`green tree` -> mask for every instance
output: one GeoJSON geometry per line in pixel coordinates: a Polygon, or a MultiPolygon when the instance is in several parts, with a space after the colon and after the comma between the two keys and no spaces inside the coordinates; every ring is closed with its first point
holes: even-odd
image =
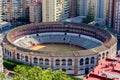
{"type": "Polygon", "coordinates": [[[54,78],[54,71],[53,73],[52,69],[48,68],[50,69],[43,70],[42,73],[42,79],[40,80],[53,80],[54,78]]]}
{"type": "Polygon", "coordinates": [[[42,76],[42,69],[40,67],[36,66],[32,67],[34,68],[29,69],[27,73],[27,77],[25,77],[29,80],[41,80],[42,76]]]}
{"type": "Polygon", "coordinates": [[[26,80],[26,77],[28,68],[25,66],[16,66],[14,69],[14,70],[16,74],[14,76],[14,80],[26,80]]]}
{"type": "Polygon", "coordinates": [[[5,74],[1,72],[0,73],[0,80],[8,80],[5,78],[5,74]]]}
{"type": "Polygon", "coordinates": [[[54,80],[74,80],[70,78],[66,73],[61,70],[57,70],[59,71],[56,71],[54,77],[55,75],[54,80]]]}
{"type": "Polygon", "coordinates": [[[18,66],[14,68],[15,72],[16,72],[14,77],[13,80],[74,80],[66,74],[66,73],[61,70],[59,70],[55,72],[51,71],[53,70],[49,68],[50,69],[43,70],[39,67],[38,66],[26,68],[26,66],[18,66]]]}
{"type": "Polygon", "coordinates": [[[18,17],[16,20],[20,22],[28,22],[29,20],[24,17],[18,17]]]}
{"type": "Polygon", "coordinates": [[[92,8],[89,4],[88,12],[85,18],[83,18],[82,23],[87,23],[87,24],[93,21],[94,21],[95,17],[94,14],[95,16],[94,11],[94,5],[92,8]]]}

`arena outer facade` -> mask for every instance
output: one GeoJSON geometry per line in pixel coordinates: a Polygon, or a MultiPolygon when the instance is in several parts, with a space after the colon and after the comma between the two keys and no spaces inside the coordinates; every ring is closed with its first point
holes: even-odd
{"type": "Polygon", "coordinates": [[[37,65],[42,67],[43,68],[52,68],[54,71],[60,69],[64,70],[67,74],[78,75],[86,74],[90,71],[99,63],[105,58],[107,57],[110,58],[114,58],[116,55],[117,40],[115,36],[107,31],[105,30],[99,29],[95,27],[87,25],[71,23],[66,23],[52,22],[48,22],[46,23],[41,23],[24,25],[20,27],[16,28],[9,32],[8,33],[5,37],[2,43],[3,56],[8,59],[24,63],[24,64],[33,65],[37,65]],[[18,45],[13,44],[14,41],[22,37],[35,34],[47,33],[48,32],[59,32],[66,33],[63,35],[68,35],[68,33],[73,33],[77,34],[77,37],[82,37],[79,35],[84,35],[89,36],[101,41],[103,43],[100,46],[89,49],[76,51],[62,52],[52,52],[40,51],[30,50],[22,47],[16,46],[18,45]]]}

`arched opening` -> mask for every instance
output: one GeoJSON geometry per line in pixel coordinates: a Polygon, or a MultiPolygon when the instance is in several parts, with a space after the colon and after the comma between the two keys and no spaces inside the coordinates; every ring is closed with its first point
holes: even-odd
{"type": "Polygon", "coordinates": [[[45,65],[49,65],[49,60],[47,59],[45,59],[45,65]]]}
{"type": "Polygon", "coordinates": [[[39,60],[39,64],[43,65],[43,59],[41,57],[39,60]]]}
{"type": "Polygon", "coordinates": [[[89,72],[89,68],[85,68],[85,74],[86,76],[89,72]]]}
{"type": "Polygon", "coordinates": [[[98,61],[101,60],[101,55],[99,53],[98,57],[98,61]]]}
{"type": "Polygon", "coordinates": [[[94,57],[91,57],[91,64],[94,64],[94,57]]]}
{"type": "Polygon", "coordinates": [[[89,64],[89,58],[86,58],[85,60],[85,64],[89,64]]]}
{"type": "Polygon", "coordinates": [[[72,59],[68,59],[68,65],[72,65],[72,59]]]}
{"type": "Polygon", "coordinates": [[[38,62],[38,58],[35,57],[34,59],[34,63],[37,64],[38,62]]]}
{"type": "Polygon", "coordinates": [[[106,53],[106,57],[108,57],[108,52],[109,54],[108,50],[106,53]]]}
{"type": "Polygon", "coordinates": [[[9,52],[10,51],[6,50],[7,55],[9,56],[9,52]]]}
{"type": "Polygon", "coordinates": [[[66,69],[62,68],[62,71],[66,72],[66,69]]]}
{"type": "Polygon", "coordinates": [[[5,47],[5,54],[8,55],[7,50],[5,47]]]}
{"type": "Polygon", "coordinates": [[[106,58],[105,57],[105,53],[102,54],[102,59],[106,58]]]}
{"type": "Polygon", "coordinates": [[[25,61],[28,62],[28,56],[25,56],[25,61]]]}
{"type": "Polygon", "coordinates": [[[84,60],[82,59],[81,58],[79,64],[82,65],[83,65],[84,60]]]}
{"type": "Polygon", "coordinates": [[[6,47],[4,50],[5,54],[6,52],[6,47]]]}
{"type": "Polygon", "coordinates": [[[11,58],[11,51],[9,51],[9,55],[11,58]]]}
{"type": "Polygon", "coordinates": [[[60,65],[60,60],[58,59],[56,59],[56,65],[60,65]]]}
{"type": "Polygon", "coordinates": [[[62,59],[62,65],[66,65],[66,60],[64,59],[62,59]]]}
{"type": "Polygon", "coordinates": [[[17,53],[17,59],[20,59],[20,55],[21,54],[17,53]]]}

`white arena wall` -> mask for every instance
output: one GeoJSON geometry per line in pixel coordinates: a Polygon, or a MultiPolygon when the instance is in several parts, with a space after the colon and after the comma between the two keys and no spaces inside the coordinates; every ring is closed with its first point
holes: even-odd
{"type": "Polygon", "coordinates": [[[68,74],[75,75],[79,75],[86,74],[90,71],[105,58],[114,58],[116,55],[116,51],[117,41],[116,37],[112,34],[104,30],[95,28],[91,26],[85,25],[76,24],[70,23],[62,23],[52,22],[50,23],[42,23],[25,25],[17,28],[9,32],[8,33],[5,37],[2,43],[2,47],[3,55],[4,58],[19,62],[33,66],[39,66],[43,68],[44,69],[48,68],[52,68],[55,71],[59,69],[61,69],[67,73],[68,74]],[[37,51],[29,50],[28,47],[32,45],[29,43],[30,39],[33,43],[37,44],[46,43],[65,43],[72,44],[78,46],[83,47],[87,50],[70,51],[66,52],[57,52],[37,51]],[[67,24],[67,28],[66,26],[67,24]],[[64,39],[65,37],[65,41],[64,39]]]}

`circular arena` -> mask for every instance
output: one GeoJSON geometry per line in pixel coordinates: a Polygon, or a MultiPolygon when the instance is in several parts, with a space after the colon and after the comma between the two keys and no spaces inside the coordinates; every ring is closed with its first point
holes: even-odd
{"type": "Polygon", "coordinates": [[[31,65],[35,65],[40,66],[44,69],[49,68],[49,67],[53,69],[55,71],[59,69],[63,69],[61,70],[66,71],[67,74],[75,75],[79,75],[86,74],[90,71],[99,63],[105,58],[113,58],[116,56],[116,52],[117,40],[115,36],[109,32],[105,30],[88,25],[72,23],[49,22],[48,22],[46,23],[34,23],[26,25],[21,26],[14,29],[7,33],[7,34],[4,38],[3,42],[2,43],[3,54],[4,58],[5,58],[26,64],[31,65]]]}

